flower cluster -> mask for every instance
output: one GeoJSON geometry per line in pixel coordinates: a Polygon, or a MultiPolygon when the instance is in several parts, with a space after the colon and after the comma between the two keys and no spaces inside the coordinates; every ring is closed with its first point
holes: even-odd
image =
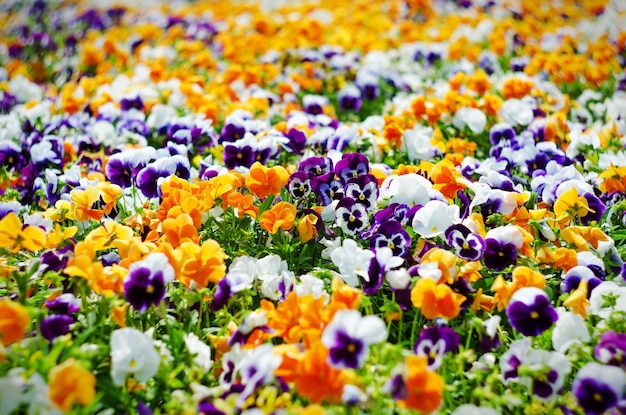
{"type": "Polygon", "coordinates": [[[219,0],[150,5],[33,0],[0,6],[0,258],[0,415],[21,413],[234,414],[410,413],[467,414],[626,414],[626,42],[626,8],[620,0],[583,0],[576,2],[450,0],[262,1],[219,0]]]}

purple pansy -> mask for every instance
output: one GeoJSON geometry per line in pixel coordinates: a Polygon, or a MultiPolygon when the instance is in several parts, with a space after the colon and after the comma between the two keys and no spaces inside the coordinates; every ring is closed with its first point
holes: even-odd
{"type": "Polygon", "coordinates": [[[445,235],[447,239],[448,245],[455,249],[455,254],[461,258],[470,261],[476,261],[481,259],[486,249],[486,242],[477,234],[472,232],[469,228],[462,224],[454,224],[446,230],[445,235]]]}
{"type": "Polygon", "coordinates": [[[225,166],[229,169],[234,169],[240,166],[247,167],[247,168],[251,167],[255,160],[255,150],[248,144],[228,143],[224,146],[223,155],[223,161],[225,166]]]}
{"type": "Polygon", "coordinates": [[[295,199],[299,201],[305,200],[313,191],[313,190],[317,185],[317,179],[312,175],[307,174],[303,171],[295,171],[289,178],[287,186],[287,189],[290,195],[295,199]]]}
{"type": "Polygon", "coordinates": [[[403,259],[397,256],[387,247],[381,247],[375,251],[375,256],[370,260],[370,264],[368,270],[368,280],[364,279],[362,283],[363,292],[368,295],[375,294],[381,286],[387,272],[399,267],[404,263],[403,259]]]}
{"type": "Polygon", "coordinates": [[[489,268],[498,271],[502,271],[507,267],[515,263],[517,259],[517,248],[513,243],[503,242],[493,238],[485,238],[484,264],[489,268]]]}
{"type": "Polygon", "coordinates": [[[370,243],[370,249],[379,249],[383,247],[390,248],[395,256],[402,257],[406,255],[411,244],[411,239],[407,231],[402,226],[400,223],[394,220],[391,220],[384,222],[376,228],[376,232],[371,236],[370,243]]]}
{"type": "Polygon", "coordinates": [[[519,378],[519,373],[518,369],[524,360],[531,346],[531,342],[529,338],[522,339],[513,341],[508,350],[500,357],[500,369],[505,383],[512,381],[517,381],[519,378]]]}
{"type": "Polygon", "coordinates": [[[340,109],[350,111],[358,112],[362,105],[361,92],[358,87],[352,84],[348,84],[337,93],[337,98],[339,105],[340,109]]]}
{"type": "Polygon", "coordinates": [[[514,293],[506,310],[506,313],[510,323],[515,330],[526,336],[537,336],[550,328],[557,321],[558,317],[557,311],[551,303],[549,298],[543,290],[535,287],[524,287],[514,293]]]}
{"type": "Polygon", "coordinates": [[[328,157],[310,157],[301,161],[298,167],[298,170],[318,177],[325,174],[331,173],[333,171],[333,164],[332,160],[328,157]]]}
{"type": "Polygon", "coordinates": [[[609,330],[603,333],[598,344],[594,350],[594,356],[599,361],[609,365],[619,366],[626,370],[626,334],[622,333],[618,333],[609,330]]]}
{"type": "Polygon", "coordinates": [[[603,365],[595,362],[589,362],[579,370],[572,384],[572,391],[584,413],[590,415],[600,415],[611,409],[616,407],[623,396],[624,390],[626,386],[626,375],[622,368],[607,365],[603,365]]]}
{"type": "Polygon", "coordinates": [[[342,159],[337,162],[335,166],[335,172],[342,182],[345,183],[351,178],[355,178],[368,173],[369,171],[369,160],[365,155],[358,153],[348,153],[343,154],[342,159]]]}
{"type": "Polygon", "coordinates": [[[516,134],[514,129],[509,124],[505,123],[499,123],[492,126],[490,130],[489,135],[490,141],[492,145],[497,145],[502,142],[511,142],[516,138],[516,134]]]}
{"type": "Polygon", "coordinates": [[[449,352],[456,350],[459,345],[459,335],[452,329],[445,326],[432,326],[422,329],[418,338],[414,346],[414,352],[418,355],[425,355],[428,359],[428,367],[432,370],[437,370],[441,365],[444,355],[449,352]]]}
{"type": "Polygon", "coordinates": [[[51,341],[58,337],[69,333],[70,329],[70,325],[76,321],[73,317],[66,314],[53,314],[42,319],[39,328],[43,337],[50,341],[51,341]]]}
{"type": "Polygon", "coordinates": [[[319,203],[325,206],[330,205],[333,201],[342,199],[344,194],[344,187],[340,180],[337,179],[334,172],[329,172],[331,173],[324,174],[318,177],[316,188],[314,190],[317,196],[319,203]]]}
{"type": "Polygon", "coordinates": [[[165,294],[166,283],[174,280],[174,270],[170,264],[168,258],[162,253],[156,252],[148,255],[142,260],[134,262],[130,265],[129,272],[124,282],[124,293],[129,303],[138,311],[145,311],[151,304],[159,305],[165,294]]]}
{"type": "Polygon", "coordinates": [[[588,284],[588,297],[590,296],[592,291],[600,284],[603,282],[603,279],[598,278],[591,268],[588,266],[577,265],[569,269],[563,276],[563,280],[560,286],[563,293],[569,293],[577,288],[582,280],[586,280],[588,284]]]}
{"type": "Polygon", "coordinates": [[[369,219],[367,209],[363,204],[355,202],[352,198],[344,197],[338,202],[335,212],[335,219],[336,223],[347,235],[354,236],[366,229],[369,225],[369,219]]]}
{"type": "Polygon", "coordinates": [[[349,179],[344,188],[344,195],[353,199],[358,203],[364,204],[368,211],[373,211],[376,206],[376,201],[379,195],[379,190],[376,178],[370,174],[365,174],[358,177],[349,179]]]}
{"type": "Polygon", "coordinates": [[[64,314],[69,315],[78,312],[80,309],[80,301],[71,293],[65,293],[53,299],[45,301],[45,306],[52,312],[56,314],[64,314]]]}
{"type": "Polygon", "coordinates": [[[332,322],[325,328],[321,338],[322,342],[329,350],[328,363],[335,368],[347,368],[356,369],[362,366],[368,353],[368,349],[371,344],[382,342],[387,338],[387,331],[384,321],[378,317],[373,315],[363,317],[358,310],[340,310],[335,315],[332,322]]]}

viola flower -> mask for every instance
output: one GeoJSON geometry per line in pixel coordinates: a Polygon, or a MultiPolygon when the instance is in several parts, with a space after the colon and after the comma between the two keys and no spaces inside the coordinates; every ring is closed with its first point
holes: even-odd
{"type": "Polygon", "coordinates": [[[529,376],[525,375],[521,378],[522,383],[531,389],[534,396],[542,402],[547,402],[555,398],[561,392],[566,376],[571,370],[571,364],[564,354],[557,352],[553,352],[541,349],[530,349],[523,361],[523,365],[528,368],[529,376]]]}
{"type": "Polygon", "coordinates": [[[512,342],[508,350],[500,357],[500,371],[502,374],[504,382],[506,383],[519,380],[519,368],[526,358],[531,347],[531,341],[528,337],[523,339],[517,340],[512,342]]]}
{"type": "Polygon", "coordinates": [[[559,316],[552,333],[552,343],[554,350],[564,354],[573,344],[585,344],[589,342],[591,338],[584,319],[579,315],[572,312],[564,311],[561,307],[557,311],[559,316]]]}
{"type": "Polygon", "coordinates": [[[356,369],[362,366],[368,354],[368,349],[370,345],[384,341],[387,337],[387,332],[385,324],[383,320],[376,316],[362,316],[358,310],[340,310],[335,315],[330,324],[325,328],[321,338],[322,343],[329,349],[328,363],[332,366],[338,368],[349,368],[356,369]]]}
{"type": "Polygon", "coordinates": [[[391,394],[394,400],[398,401],[400,407],[416,410],[422,413],[431,413],[441,406],[443,396],[444,382],[440,375],[435,372],[428,369],[428,359],[424,356],[413,355],[406,358],[404,364],[394,371],[390,380],[385,386],[384,390],[391,394]]]}
{"type": "Polygon", "coordinates": [[[369,218],[366,206],[361,203],[357,203],[353,198],[345,197],[339,201],[335,210],[335,222],[342,230],[346,235],[353,236],[366,229],[369,225],[369,218]]]}
{"type": "Polygon", "coordinates": [[[237,399],[237,405],[242,406],[248,398],[258,388],[275,380],[275,372],[282,362],[282,358],[278,354],[274,353],[274,346],[270,344],[264,344],[253,349],[239,364],[239,372],[241,376],[241,382],[245,387],[237,399]]]}
{"type": "Polygon", "coordinates": [[[376,178],[370,174],[366,174],[353,179],[349,179],[344,188],[344,195],[353,199],[357,202],[365,205],[369,212],[376,208],[376,201],[379,194],[378,184],[376,178]]]}
{"type": "Polygon", "coordinates": [[[446,284],[438,284],[433,278],[420,278],[411,291],[411,302],[416,308],[420,309],[423,315],[428,319],[442,318],[451,319],[459,315],[461,304],[467,299],[464,296],[456,293],[446,284]]]}
{"type": "Polygon", "coordinates": [[[258,198],[264,198],[271,194],[277,196],[280,192],[283,186],[287,184],[289,177],[289,175],[285,169],[280,166],[276,166],[269,168],[256,161],[251,167],[250,171],[245,180],[245,184],[258,198]]]}
{"type": "Polygon", "coordinates": [[[534,287],[524,287],[515,292],[512,297],[506,310],[506,313],[513,328],[526,336],[537,336],[550,328],[558,320],[558,315],[549,298],[542,289],[534,287]]]}
{"type": "Polygon", "coordinates": [[[319,203],[325,206],[331,205],[334,200],[341,200],[344,196],[344,186],[338,178],[336,177],[334,172],[331,172],[317,177],[317,185],[314,189],[319,203]]]}
{"type": "Polygon", "coordinates": [[[228,143],[224,146],[223,155],[223,161],[225,166],[229,169],[234,169],[240,166],[250,168],[255,161],[255,152],[253,146],[236,142],[234,143],[228,143]]]}
{"type": "Polygon", "coordinates": [[[463,224],[455,224],[446,229],[445,234],[449,246],[455,249],[455,254],[462,259],[470,261],[477,261],[481,259],[486,249],[486,243],[479,235],[473,232],[463,224]]]}
{"type": "Polygon", "coordinates": [[[262,229],[264,229],[273,234],[275,234],[280,229],[287,231],[293,227],[295,221],[296,211],[296,207],[287,202],[278,202],[278,203],[262,213],[259,218],[259,222],[262,229]]]}
{"type": "Polygon", "coordinates": [[[50,399],[54,404],[58,408],[65,412],[70,411],[76,402],[81,405],[88,405],[95,399],[96,393],[96,377],[72,358],[66,360],[62,363],[52,368],[49,373],[49,383],[50,387],[49,391],[50,399]]]}
{"type": "Polygon", "coordinates": [[[287,184],[287,188],[291,196],[295,199],[299,201],[304,201],[313,191],[313,190],[317,185],[317,181],[316,177],[305,172],[300,170],[295,172],[290,176],[287,184]]]}
{"type": "Polygon", "coordinates": [[[328,157],[308,157],[300,162],[298,166],[298,171],[304,171],[308,175],[313,175],[317,177],[333,172],[334,172],[333,164],[332,160],[328,157]]]}
{"type": "Polygon", "coordinates": [[[288,132],[285,134],[289,141],[283,146],[288,150],[293,153],[297,155],[302,155],[306,147],[307,141],[307,137],[305,133],[299,130],[294,128],[290,128],[288,132]]]}
{"type": "Polygon", "coordinates": [[[26,308],[19,303],[18,303],[5,298],[0,301],[0,344],[4,346],[8,346],[20,340],[25,336],[26,328],[30,323],[30,317],[26,308]]]}
{"type": "Polygon", "coordinates": [[[605,364],[626,368],[626,334],[622,333],[617,333],[610,330],[603,333],[598,344],[594,350],[594,355],[596,359],[605,364]]]}
{"type": "Polygon", "coordinates": [[[46,238],[44,230],[38,226],[33,226],[25,224],[23,225],[19,217],[13,212],[8,212],[0,221],[0,248],[7,248],[14,253],[24,249],[30,251],[38,251],[44,249],[46,238]]]}
{"type": "Polygon", "coordinates": [[[506,226],[504,227],[496,228],[489,231],[486,235],[484,240],[486,245],[483,260],[485,265],[489,268],[497,271],[501,271],[511,265],[515,264],[518,256],[517,250],[523,245],[523,236],[519,230],[513,226],[506,226]]]}
{"type": "Polygon", "coordinates": [[[375,249],[375,256],[370,261],[368,272],[368,279],[363,280],[363,293],[370,295],[375,294],[381,286],[384,278],[387,272],[399,267],[404,263],[404,259],[394,255],[391,249],[385,246],[375,249]]]}
{"type": "Polygon", "coordinates": [[[11,140],[0,140],[0,165],[5,166],[7,169],[15,171],[19,170],[26,165],[27,161],[25,157],[22,154],[22,148],[11,140]]]}
{"type": "Polygon", "coordinates": [[[256,310],[246,315],[237,329],[228,341],[228,345],[231,346],[235,344],[245,344],[254,331],[258,329],[268,333],[272,331],[268,326],[267,312],[256,310]]]}
{"type": "Polygon", "coordinates": [[[315,115],[322,114],[324,113],[324,107],[329,106],[330,102],[327,97],[324,96],[308,94],[302,98],[302,106],[305,112],[315,115]]]}
{"type": "Polygon", "coordinates": [[[349,285],[356,288],[359,284],[359,276],[364,279],[368,278],[368,272],[370,261],[375,255],[372,251],[360,248],[354,240],[350,239],[344,239],[341,247],[334,248],[330,254],[330,258],[335,266],[339,269],[341,279],[349,285]]]}
{"type": "Polygon", "coordinates": [[[51,342],[51,341],[60,336],[67,334],[70,330],[70,326],[75,322],[74,318],[68,315],[62,314],[53,314],[45,317],[41,320],[39,328],[42,335],[46,339],[51,342]]]}
{"type": "Polygon", "coordinates": [[[444,355],[449,352],[456,350],[459,345],[459,335],[452,329],[445,326],[431,326],[422,329],[418,338],[414,346],[414,354],[421,355],[428,357],[428,368],[431,370],[436,370],[441,366],[444,355]]]}
{"type": "Polygon", "coordinates": [[[46,300],[44,304],[51,312],[58,314],[65,314],[69,315],[78,312],[80,309],[80,301],[76,298],[74,294],[70,293],[64,293],[53,299],[46,300]]]}
{"type": "Polygon", "coordinates": [[[113,331],[111,337],[110,345],[111,351],[111,374],[114,384],[118,386],[124,385],[129,375],[134,376],[135,380],[139,382],[145,382],[157,373],[160,363],[160,357],[154,346],[154,341],[145,333],[133,328],[123,328],[113,331]]]}
{"type": "Polygon", "coordinates": [[[569,293],[578,288],[579,285],[582,280],[586,281],[588,285],[588,297],[592,293],[595,288],[603,282],[603,279],[597,277],[589,267],[578,265],[569,269],[563,276],[563,280],[560,285],[561,289],[564,293],[569,293]]]}
{"type": "Polygon", "coordinates": [[[440,200],[432,200],[427,203],[414,214],[412,222],[412,227],[418,234],[424,238],[432,238],[443,235],[448,228],[454,224],[460,222],[460,208],[456,205],[451,205],[440,200]]]}
{"type": "Polygon", "coordinates": [[[383,223],[376,228],[376,232],[371,236],[370,243],[370,249],[377,250],[384,247],[391,249],[394,256],[403,257],[406,255],[411,244],[411,239],[408,233],[404,229],[400,223],[394,220],[390,220],[383,223]]]}
{"type": "Polygon", "coordinates": [[[352,84],[348,84],[341,89],[337,94],[337,98],[339,106],[342,110],[358,112],[362,105],[361,92],[359,88],[352,84]]]}
{"type": "Polygon", "coordinates": [[[174,279],[174,270],[165,254],[158,252],[154,252],[145,257],[143,260],[134,262],[130,265],[129,272],[124,282],[124,292],[127,299],[132,306],[138,311],[144,311],[151,305],[158,306],[164,297],[166,284],[174,279]]]}
{"type": "Polygon", "coordinates": [[[216,284],[216,288],[213,299],[210,305],[211,311],[216,312],[225,306],[230,298],[235,294],[245,289],[252,288],[252,284],[254,280],[254,276],[248,273],[235,269],[231,266],[231,270],[216,284]]]}
{"type": "Polygon", "coordinates": [[[335,173],[343,183],[347,183],[349,179],[358,177],[369,173],[369,160],[363,154],[357,153],[344,153],[341,160],[337,161],[335,165],[335,173]]]}
{"type": "Polygon", "coordinates": [[[604,365],[594,362],[589,362],[579,370],[572,384],[572,391],[584,413],[592,415],[600,415],[605,413],[610,409],[617,407],[619,402],[623,399],[623,395],[626,384],[626,375],[621,368],[613,366],[604,365]]]}

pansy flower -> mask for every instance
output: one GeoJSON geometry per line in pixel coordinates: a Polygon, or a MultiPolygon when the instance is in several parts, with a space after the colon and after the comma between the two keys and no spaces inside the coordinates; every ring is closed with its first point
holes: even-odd
{"type": "Polygon", "coordinates": [[[349,179],[358,177],[362,175],[366,175],[369,171],[369,160],[365,155],[358,153],[344,153],[341,160],[337,161],[335,168],[335,172],[343,183],[347,183],[349,179]]]}
{"type": "Polygon", "coordinates": [[[506,226],[493,229],[488,232],[485,237],[485,250],[483,258],[484,264],[489,268],[500,272],[517,261],[518,254],[517,250],[522,247],[523,241],[523,236],[519,230],[514,226],[506,226]]]}
{"type": "Polygon", "coordinates": [[[342,110],[358,112],[362,106],[362,102],[361,93],[360,89],[353,84],[348,84],[341,89],[337,94],[337,98],[339,106],[342,110]]]}
{"type": "Polygon", "coordinates": [[[378,183],[375,177],[370,174],[365,174],[348,180],[344,188],[344,196],[352,198],[355,202],[363,204],[368,211],[373,211],[376,206],[376,201],[379,195],[378,183]]]}
{"type": "Polygon", "coordinates": [[[486,246],[485,241],[477,234],[473,232],[463,224],[454,224],[444,231],[449,246],[455,249],[455,254],[461,258],[470,261],[477,261],[481,259],[484,253],[486,246]]]}
{"type": "Polygon", "coordinates": [[[424,413],[431,413],[441,406],[443,398],[444,380],[440,375],[428,368],[428,360],[425,356],[417,355],[413,355],[406,358],[404,364],[395,369],[390,379],[384,386],[384,391],[391,394],[392,398],[397,401],[399,406],[403,408],[409,408],[424,413]]]}
{"type": "Polygon", "coordinates": [[[443,235],[448,228],[454,224],[460,222],[460,208],[456,205],[451,205],[440,200],[431,200],[418,210],[415,213],[412,220],[412,227],[419,235],[425,238],[431,238],[443,235]]]}
{"type": "Polygon", "coordinates": [[[328,363],[337,368],[347,368],[356,369],[362,366],[368,354],[368,349],[370,345],[384,341],[387,336],[387,332],[385,324],[382,319],[376,316],[362,316],[358,310],[340,310],[335,315],[332,321],[324,330],[322,334],[321,341],[329,350],[328,363]]]}
{"type": "Polygon", "coordinates": [[[127,299],[137,311],[144,311],[151,305],[159,305],[165,294],[166,288],[166,283],[174,280],[174,269],[170,264],[168,258],[162,253],[156,252],[150,254],[140,261],[135,262],[130,265],[129,272],[124,283],[124,292],[127,299]]]}
{"type": "Polygon", "coordinates": [[[291,196],[298,201],[302,201],[306,199],[313,191],[313,190],[317,185],[317,181],[316,176],[308,174],[305,172],[300,170],[295,172],[290,176],[287,184],[287,188],[291,196]]]}
{"type": "Polygon", "coordinates": [[[594,349],[594,355],[599,361],[609,365],[619,366],[626,369],[626,334],[622,333],[618,333],[610,330],[603,333],[598,344],[594,349]]]}
{"type": "Polygon", "coordinates": [[[502,374],[504,382],[506,383],[519,380],[519,369],[526,357],[531,346],[531,342],[529,338],[524,338],[512,342],[508,349],[500,358],[500,370],[502,374]]]}
{"type": "Polygon", "coordinates": [[[388,220],[376,227],[376,232],[370,237],[370,248],[375,250],[384,247],[391,249],[394,255],[399,257],[403,257],[406,255],[411,244],[411,239],[407,231],[402,226],[400,223],[394,220],[388,220]]]}
{"type": "Polygon", "coordinates": [[[368,278],[363,281],[362,287],[365,294],[371,295],[376,293],[381,286],[384,278],[387,272],[399,267],[404,263],[404,259],[394,255],[393,251],[389,248],[385,246],[375,249],[375,256],[370,261],[368,272],[368,278]]]}
{"type": "Polygon", "coordinates": [[[330,172],[317,177],[317,185],[314,190],[317,196],[318,202],[323,205],[326,206],[330,205],[333,201],[342,199],[344,195],[344,186],[340,180],[337,177],[334,172],[330,172]]]}
{"type": "Polygon", "coordinates": [[[255,152],[251,145],[235,143],[228,143],[224,146],[223,157],[224,165],[229,169],[234,169],[240,166],[250,168],[255,161],[255,152]]]}
{"type": "Polygon", "coordinates": [[[428,368],[431,370],[436,370],[441,366],[444,355],[449,352],[456,350],[459,345],[459,336],[454,330],[446,326],[429,326],[421,330],[418,338],[414,346],[414,354],[421,355],[428,357],[428,368]]]}
{"type": "Polygon", "coordinates": [[[111,368],[111,376],[115,385],[120,386],[124,385],[128,376],[132,375],[137,382],[145,382],[157,373],[160,363],[160,357],[154,345],[154,341],[145,333],[133,328],[122,328],[113,331],[110,342],[111,368]]]}
{"type": "Polygon", "coordinates": [[[328,157],[310,157],[301,161],[298,167],[298,170],[316,176],[320,176],[334,171],[333,164],[332,160],[328,157]]]}
{"type": "Polygon", "coordinates": [[[526,287],[520,289],[514,293],[510,300],[506,313],[513,328],[526,336],[537,336],[550,328],[558,320],[558,315],[549,298],[542,289],[534,287],[526,287]]]}
{"type": "Polygon", "coordinates": [[[359,276],[364,279],[368,278],[368,274],[370,261],[376,254],[370,250],[360,248],[354,239],[344,239],[342,245],[333,249],[330,254],[330,258],[334,265],[338,267],[341,279],[349,285],[356,288],[359,284],[359,276]]]}
{"type": "Polygon", "coordinates": [[[366,229],[369,225],[369,218],[367,209],[365,205],[357,202],[353,199],[348,197],[344,197],[338,203],[335,210],[335,222],[347,235],[354,236],[366,229]]]}
{"type": "Polygon", "coordinates": [[[522,376],[521,382],[531,388],[533,395],[541,401],[547,402],[555,398],[562,390],[566,376],[571,370],[571,364],[564,354],[540,349],[530,349],[525,357],[522,364],[528,368],[526,371],[529,375],[522,376]]]}
{"type": "Polygon", "coordinates": [[[607,365],[603,365],[595,362],[589,362],[579,370],[572,384],[572,392],[576,398],[578,403],[583,410],[585,414],[596,415],[600,415],[605,413],[612,408],[616,408],[623,398],[624,390],[626,386],[626,375],[622,368],[607,365]]]}

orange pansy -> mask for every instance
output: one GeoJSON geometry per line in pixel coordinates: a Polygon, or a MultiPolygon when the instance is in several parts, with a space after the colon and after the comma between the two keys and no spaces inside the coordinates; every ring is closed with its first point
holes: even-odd
{"type": "Polygon", "coordinates": [[[264,229],[273,234],[277,232],[280,229],[287,231],[293,227],[296,213],[296,207],[287,202],[279,202],[270,209],[262,213],[259,218],[260,226],[264,229]]]}
{"type": "Polygon", "coordinates": [[[22,339],[24,336],[26,329],[30,322],[30,317],[26,308],[21,304],[5,298],[5,299],[0,300],[0,345],[8,346],[22,339]]]}
{"type": "Polygon", "coordinates": [[[287,170],[281,166],[276,166],[269,168],[256,161],[251,167],[250,171],[245,180],[245,184],[258,198],[264,198],[271,194],[276,196],[280,194],[282,187],[287,184],[289,177],[287,170]]]}
{"type": "Polygon", "coordinates": [[[460,311],[460,305],[467,299],[463,295],[456,293],[447,284],[437,284],[432,278],[421,278],[411,291],[411,302],[416,308],[420,309],[423,315],[428,319],[442,318],[451,319],[457,317],[460,311]]]}
{"type": "Polygon", "coordinates": [[[65,412],[70,411],[75,403],[83,405],[87,405],[93,401],[95,394],[96,377],[72,358],[71,358],[52,368],[49,374],[49,393],[50,399],[55,406],[65,412]]]}

